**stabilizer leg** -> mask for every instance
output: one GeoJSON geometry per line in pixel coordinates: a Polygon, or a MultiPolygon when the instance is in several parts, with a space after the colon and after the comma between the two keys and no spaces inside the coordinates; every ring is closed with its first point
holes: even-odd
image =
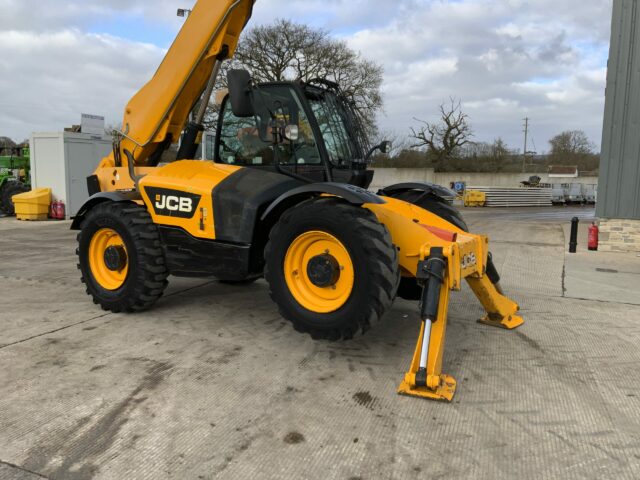
{"type": "Polygon", "coordinates": [[[467,281],[476,296],[483,306],[488,315],[478,320],[478,322],[487,325],[512,330],[522,325],[524,321],[520,316],[515,314],[520,310],[518,304],[506,297],[499,291],[499,287],[493,284],[487,275],[480,277],[467,277],[467,281]]]}
{"type": "Polygon", "coordinates": [[[445,341],[449,296],[449,291],[447,278],[446,259],[438,249],[432,249],[432,254],[427,261],[423,263],[427,270],[427,282],[424,288],[421,306],[422,325],[410,368],[399,387],[398,392],[400,394],[436,400],[452,401],[456,387],[456,379],[441,373],[445,341]]]}

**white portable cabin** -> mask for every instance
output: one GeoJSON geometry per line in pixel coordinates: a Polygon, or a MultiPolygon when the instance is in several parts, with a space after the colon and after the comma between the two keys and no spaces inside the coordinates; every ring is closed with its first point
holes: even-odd
{"type": "Polygon", "coordinates": [[[31,178],[33,188],[47,187],[52,189],[52,196],[54,201],[64,201],[67,219],[75,216],[83,204],[89,196],[87,186],[87,177],[92,175],[100,161],[112,151],[112,136],[81,133],[61,132],[34,132],[30,138],[31,156],[31,178]]]}

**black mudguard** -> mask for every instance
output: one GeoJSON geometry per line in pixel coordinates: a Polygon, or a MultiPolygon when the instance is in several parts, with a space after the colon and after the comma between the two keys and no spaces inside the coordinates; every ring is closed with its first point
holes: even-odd
{"type": "Polygon", "coordinates": [[[456,192],[440,185],[426,182],[408,182],[396,184],[382,189],[377,194],[383,196],[402,191],[413,190],[418,190],[435,196],[441,198],[449,203],[457,196],[456,192]]]}
{"type": "Polygon", "coordinates": [[[103,202],[109,201],[114,202],[134,202],[142,200],[141,194],[137,191],[117,192],[103,192],[92,195],[83,205],[73,219],[71,230],[80,230],[82,222],[86,214],[95,206],[103,202]]]}
{"type": "Polygon", "coordinates": [[[305,185],[291,190],[282,195],[273,202],[266,210],[262,216],[262,220],[266,219],[269,215],[280,207],[285,206],[291,206],[300,202],[307,198],[327,194],[342,198],[348,202],[355,205],[372,204],[382,204],[386,203],[384,199],[377,195],[362,188],[348,184],[328,182],[305,185]]]}

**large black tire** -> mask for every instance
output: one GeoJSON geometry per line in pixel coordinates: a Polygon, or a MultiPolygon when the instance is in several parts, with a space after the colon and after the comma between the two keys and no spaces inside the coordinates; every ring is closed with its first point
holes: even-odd
{"type": "MultiPolygon", "coordinates": [[[[443,199],[431,194],[416,190],[408,190],[393,193],[387,196],[394,198],[413,204],[428,211],[437,215],[450,223],[467,232],[469,231],[468,227],[461,214],[456,208],[449,204],[443,199]]],[[[417,282],[415,278],[402,277],[398,291],[398,297],[408,300],[420,300],[422,292],[422,288],[417,282]]]]}
{"type": "Polygon", "coordinates": [[[12,198],[15,195],[28,192],[31,190],[26,185],[21,182],[15,180],[6,182],[2,190],[2,194],[0,198],[0,206],[3,212],[8,215],[11,216],[15,214],[15,207],[12,198]]]}
{"type": "Polygon", "coordinates": [[[351,338],[360,331],[365,332],[371,324],[382,318],[395,299],[400,277],[397,250],[386,227],[380,223],[372,212],[336,199],[323,198],[306,201],[285,212],[272,230],[265,251],[265,278],[269,284],[272,298],[278,306],[282,316],[292,322],[297,331],[310,334],[314,339],[338,340],[351,338]],[[338,239],[346,249],[353,265],[354,275],[353,287],[348,298],[340,308],[328,313],[319,313],[306,308],[295,299],[287,284],[284,271],[285,258],[292,242],[305,233],[314,231],[325,232],[338,239]]]}
{"type": "Polygon", "coordinates": [[[136,204],[105,202],[96,206],[86,215],[77,238],[78,246],[76,252],[79,258],[78,267],[82,274],[82,281],[86,286],[87,293],[93,297],[93,301],[104,309],[115,313],[124,312],[138,312],[149,308],[161,297],[167,285],[168,272],[158,230],[147,211],[136,204]],[[115,290],[105,289],[96,279],[89,263],[89,253],[92,237],[103,228],[113,230],[120,236],[126,249],[127,274],[123,284],[115,290]]]}

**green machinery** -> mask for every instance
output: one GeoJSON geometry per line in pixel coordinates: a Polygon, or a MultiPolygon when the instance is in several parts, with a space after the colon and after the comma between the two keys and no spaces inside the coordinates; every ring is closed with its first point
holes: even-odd
{"type": "Polygon", "coordinates": [[[14,215],[15,211],[14,205],[12,199],[14,195],[30,191],[30,151],[29,147],[0,147],[0,215],[14,215]]]}

